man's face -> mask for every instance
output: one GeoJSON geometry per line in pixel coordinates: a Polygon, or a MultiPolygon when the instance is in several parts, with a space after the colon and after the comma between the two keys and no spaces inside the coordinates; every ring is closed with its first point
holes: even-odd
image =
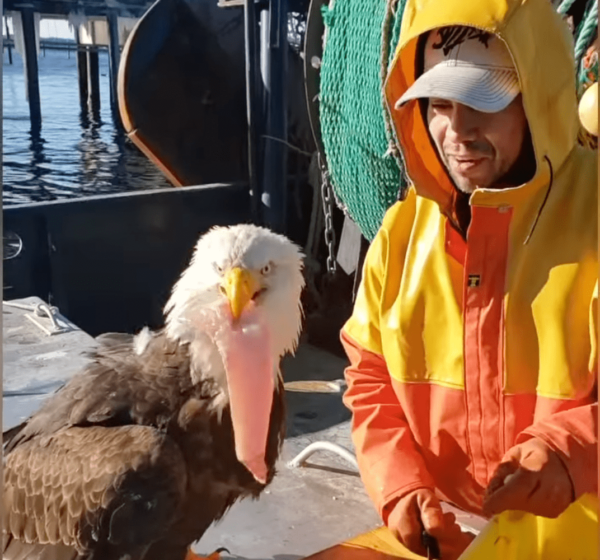
{"type": "Polygon", "coordinates": [[[503,188],[502,180],[512,168],[521,153],[527,132],[527,123],[521,97],[519,94],[508,107],[498,113],[486,113],[477,111],[467,106],[451,101],[434,98],[429,99],[427,114],[428,127],[439,154],[458,189],[466,193],[471,193],[478,188],[503,188]]]}

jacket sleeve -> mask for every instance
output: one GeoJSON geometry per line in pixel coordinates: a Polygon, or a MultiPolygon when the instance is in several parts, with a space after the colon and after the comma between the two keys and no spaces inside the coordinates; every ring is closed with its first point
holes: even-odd
{"type": "Polygon", "coordinates": [[[598,404],[597,400],[598,346],[598,285],[596,284],[595,292],[590,309],[590,326],[591,344],[590,371],[593,375],[592,397],[595,402],[556,413],[535,423],[521,433],[517,439],[516,444],[521,443],[532,437],[537,437],[558,453],[569,472],[575,492],[575,499],[586,493],[598,494],[598,404]]]}
{"type": "Polygon", "coordinates": [[[341,339],[350,362],[345,374],[348,387],[343,400],[352,413],[352,436],[363,482],[368,493],[384,523],[397,500],[412,490],[425,487],[435,489],[432,477],[428,472],[396,395],[382,354],[378,320],[382,280],[385,276],[386,239],[384,233],[380,231],[369,248],[352,316],[342,330],[341,339]]]}

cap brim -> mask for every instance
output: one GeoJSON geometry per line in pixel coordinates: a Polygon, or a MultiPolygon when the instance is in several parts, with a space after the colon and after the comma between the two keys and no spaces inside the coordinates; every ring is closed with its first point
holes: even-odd
{"type": "Polygon", "coordinates": [[[396,109],[412,100],[422,98],[437,98],[451,100],[468,106],[478,111],[490,113],[499,112],[505,108],[513,101],[520,91],[516,73],[511,70],[483,68],[466,65],[444,65],[440,64],[420,76],[395,104],[396,109]]]}

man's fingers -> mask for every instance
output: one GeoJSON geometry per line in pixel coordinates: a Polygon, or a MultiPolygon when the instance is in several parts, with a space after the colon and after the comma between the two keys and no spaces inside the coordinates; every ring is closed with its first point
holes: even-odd
{"type": "Polygon", "coordinates": [[[397,523],[397,530],[401,540],[407,548],[418,554],[422,554],[426,553],[421,540],[421,536],[423,528],[421,524],[421,514],[417,501],[412,501],[410,512],[406,512],[407,514],[401,516],[397,523]]]}
{"type": "Polygon", "coordinates": [[[519,468],[519,461],[515,458],[505,458],[504,462],[501,463],[496,470],[486,490],[485,495],[486,498],[495,492],[505,484],[506,477],[513,475],[519,468]]]}
{"type": "Polygon", "coordinates": [[[443,513],[442,511],[441,523],[437,523],[437,515],[435,515],[435,523],[431,523],[431,518],[429,517],[423,524],[426,531],[433,537],[437,539],[450,538],[458,537],[461,531],[459,526],[456,522],[456,516],[451,512],[443,513]]]}
{"type": "Polygon", "coordinates": [[[444,514],[438,499],[433,493],[431,493],[422,498],[420,496],[417,501],[420,511],[424,529],[433,536],[437,533],[443,532],[444,528],[444,514]]]}
{"type": "Polygon", "coordinates": [[[424,489],[417,491],[405,500],[400,500],[396,505],[388,518],[388,525],[403,544],[413,552],[422,556],[427,556],[427,551],[424,545],[423,536],[423,530],[436,541],[442,559],[456,560],[474,537],[470,535],[464,535],[456,521],[456,516],[451,512],[444,513],[440,503],[433,492],[424,489]]]}
{"type": "Polygon", "coordinates": [[[447,528],[454,526],[459,527],[456,523],[456,515],[452,512],[447,512],[443,514],[444,524],[447,528]]]}
{"type": "Polygon", "coordinates": [[[442,560],[455,560],[461,555],[473,539],[474,535],[470,533],[464,533],[456,521],[456,516],[451,512],[447,512],[443,514],[443,530],[429,532],[437,541],[442,560]]]}
{"type": "Polygon", "coordinates": [[[501,486],[496,490],[488,494],[484,500],[483,508],[484,514],[491,516],[502,512],[506,510],[516,510],[527,511],[526,507],[530,498],[535,491],[539,482],[539,474],[519,468],[515,473],[510,474],[510,478],[501,486]]]}
{"type": "Polygon", "coordinates": [[[472,535],[465,535],[456,521],[456,517],[454,513],[450,512],[443,513],[440,506],[439,510],[434,506],[430,506],[423,511],[424,526],[430,536],[436,539],[441,557],[443,559],[453,560],[459,557],[471,541],[473,537],[472,535]]]}

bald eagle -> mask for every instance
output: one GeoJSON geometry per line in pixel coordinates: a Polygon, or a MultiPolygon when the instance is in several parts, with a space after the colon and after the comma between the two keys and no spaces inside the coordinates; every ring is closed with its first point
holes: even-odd
{"type": "Polygon", "coordinates": [[[3,560],[181,560],[194,557],[189,547],[240,498],[257,497],[272,480],[285,429],[284,394],[279,368],[281,356],[296,349],[302,318],[300,297],[304,284],[300,249],[285,237],[251,224],[213,228],[199,239],[190,264],[174,286],[165,308],[165,326],[156,332],[145,329],[135,336],[109,336],[95,349],[89,364],[71,379],[22,424],[4,434],[3,560]]]}

